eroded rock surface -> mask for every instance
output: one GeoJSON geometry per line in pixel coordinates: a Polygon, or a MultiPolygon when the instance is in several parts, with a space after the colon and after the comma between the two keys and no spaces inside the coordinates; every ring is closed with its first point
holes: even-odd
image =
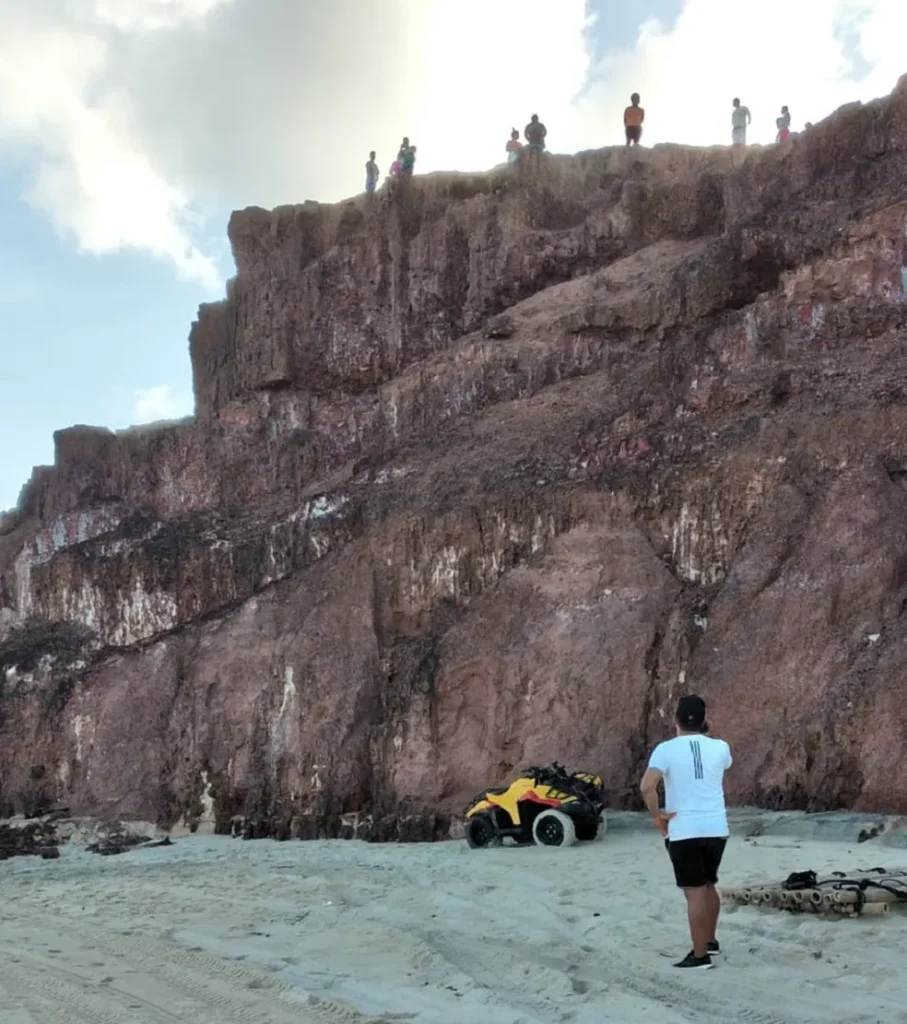
{"type": "Polygon", "coordinates": [[[526,763],[554,759],[602,771],[615,805],[631,806],[647,749],[668,732],[675,697],[693,687],[711,701],[713,728],[735,746],[732,800],[772,807],[907,812],[907,717],[903,668],[907,654],[907,82],[885,100],[846,108],[788,145],[739,155],[726,150],[598,151],[480,175],[418,177],[370,200],[235,213],[229,228],[238,270],[225,301],[202,307],[190,338],[198,417],[118,434],[80,426],[57,433],[55,466],[37,469],[17,508],[0,522],[0,812],[40,813],[50,805],[249,835],[427,838],[442,835],[467,797],[526,763]]]}

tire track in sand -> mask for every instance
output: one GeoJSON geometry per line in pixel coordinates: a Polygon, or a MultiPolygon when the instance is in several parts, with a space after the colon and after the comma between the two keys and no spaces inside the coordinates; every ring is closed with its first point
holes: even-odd
{"type": "MultiPolygon", "coordinates": [[[[155,1018],[139,1017],[105,992],[93,993],[77,982],[66,979],[48,965],[29,966],[25,957],[8,958],[4,955],[0,961],[0,984],[12,991],[36,1021],[59,1024],[152,1024],[155,1018]]],[[[158,1017],[156,1021],[176,1019],[158,1017]]]]}
{"type": "Polygon", "coordinates": [[[52,960],[24,951],[16,961],[0,959],[0,983],[32,996],[41,1019],[61,1024],[169,1024],[190,1019],[200,1024],[210,1021],[219,1024],[381,1024],[401,1017],[372,1017],[336,1002],[313,997],[293,999],[294,987],[266,972],[253,970],[196,950],[167,945],[148,938],[87,926],[83,922],[39,921],[31,914],[20,914],[19,920],[64,932],[69,942],[75,940],[83,951],[99,951],[110,961],[104,968],[111,977],[101,993],[89,991],[92,981],[56,958],[52,960]],[[136,992],[128,977],[139,974],[153,983],[142,988],[156,990],[155,998],[136,992]],[[174,992],[184,997],[174,1001],[174,992]],[[49,1006],[56,1008],[48,1017],[49,1006]]]}

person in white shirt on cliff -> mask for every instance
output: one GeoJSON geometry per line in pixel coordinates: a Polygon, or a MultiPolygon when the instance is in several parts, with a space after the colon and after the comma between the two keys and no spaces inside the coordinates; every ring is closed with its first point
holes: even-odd
{"type": "Polygon", "coordinates": [[[680,699],[676,712],[676,738],[661,743],[654,749],[641,785],[644,801],[666,843],[677,885],[686,896],[693,949],[674,967],[708,969],[713,966],[712,957],[720,952],[716,934],[721,901],[716,890],[719,869],[729,833],[723,786],[724,772],[733,764],[729,746],[725,741],[707,737],[706,704],[699,696],[691,695],[680,699]],[[658,785],[663,779],[665,790],[665,810],[659,808],[658,785]]]}
{"type": "Polygon", "coordinates": [[[739,98],[733,99],[732,126],[732,137],[734,145],[745,145],[747,127],[751,122],[751,114],[748,108],[742,105],[739,98]]]}

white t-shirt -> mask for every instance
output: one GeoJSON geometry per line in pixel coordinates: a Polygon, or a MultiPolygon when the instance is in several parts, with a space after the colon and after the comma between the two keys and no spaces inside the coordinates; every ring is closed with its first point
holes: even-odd
{"type": "Polygon", "coordinates": [[[664,777],[665,791],[665,810],[677,812],[668,825],[668,838],[673,841],[695,838],[716,837],[727,837],[729,833],[723,786],[724,772],[733,764],[730,749],[725,741],[698,734],[685,734],[659,744],[652,753],[648,767],[660,771],[664,777]]]}
{"type": "Polygon", "coordinates": [[[733,109],[732,116],[732,126],[736,128],[746,127],[751,115],[747,107],[741,105],[741,106],[733,109]]]}

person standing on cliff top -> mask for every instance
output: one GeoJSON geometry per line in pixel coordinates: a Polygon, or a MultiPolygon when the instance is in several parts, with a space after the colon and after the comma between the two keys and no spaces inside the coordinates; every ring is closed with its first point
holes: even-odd
{"type": "Polygon", "coordinates": [[[746,141],[746,131],[747,127],[751,122],[751,115],[749,110],[746,106],[742,106],[739,98],[734,98],[733,103],[734,109],[732,113],[732,136],[734,145],[745,145],[746,141]]]}
{"type": "Polygon", "coordinates": [[[664,837],[678,886],[686,897],[693,948],[684,959],[673,965],[678,968],[708,969],[713,966],[712,957],[721,951],[716,936],[721,901],[715,887],[718,881],[718,872],[729,833],[723,786],[724,773],[732,764],[731,749],[725,741],[707,737],[706,704],[699,696],[691,695],[681,698],[676,708],[676,737],[655,746],[641,784],[643,798],[656,826],[664,837]],[[665,790],[665,810],[659,808],[658,785],[663,779],[665,790]]]}
{"type": "Polygon", "coordinates": [[[398,155],[402,174],[411,176],[414,171],[414,167],[416,156],[416,147],[411,144],[408,137],[404,137],[398,155]]]}
{"type": "Polygon", "coordinates": [[[631,105],[626,108],[624,114],[624,122],[626,138],[626,146],[639,145],[641,138],[645,112],[640,105],[640,94],[634,93],[631,97],[631,105]]]}
{"type": "Polygon", "coordinates": [[[539,119],[538,114],[533,114],[529,123],[524,130],[524,134],[529,146],[530,151],[537,152],[541,152],[545,149],[547,130],[545,126],[539,119]]]}
{"type": "Polygon", "coordinates": [[[375,151],[371,151],[369,155],[369,159],[365,166],[366,176],[365,190],[367,194],[372,194],[375,192],[380,173],[379,169],[376,163],[376,155],[375,151]]]}
{"type": "Polygon", "coordinates": [[[776,126],[779,130],[775,142],[780,143],[786,141],[790,138],[790,131],[791,117],[788,106],[782,106],[781,115],[776,120],[776,126]]]}
{"type": "Polygon", "coordinates": [[[505,147],[507,154],[508,163],[515,163],[519,158],[520,153],[523,147],[519,139],[519,131],[513,128],[510,138],[505,147]]]}

